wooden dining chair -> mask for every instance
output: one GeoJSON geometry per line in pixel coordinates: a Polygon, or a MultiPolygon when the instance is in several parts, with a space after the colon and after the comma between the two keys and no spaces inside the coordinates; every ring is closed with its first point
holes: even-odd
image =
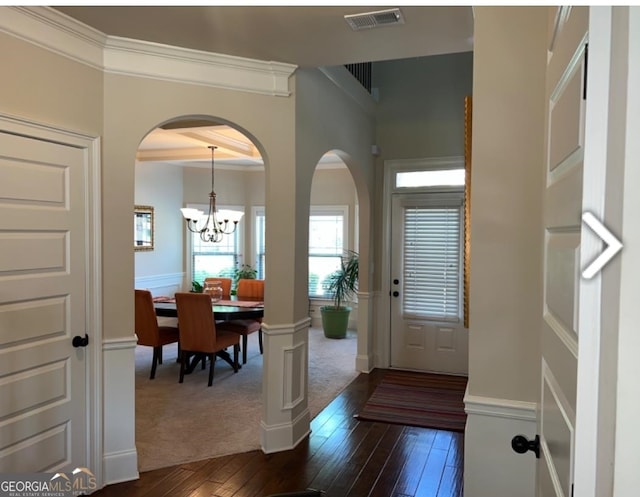
{"type": "Polygon", "coordinates": [[[238,298],[241,298],[247,300],[253,299],[257,301],[264,301],[264,279],[239,279],[237,285],[236,294],[238,298]]]}
{"type": "Polygon", "coordinates": [[[181,362],[179,383],[183,383],[185,373],[188,367],[191,372],[199,360],[204,362],[208,357],[211,361],[210,365],[208,386],[212,386],[215,361],[218,353],[229,347],[233,346],[233,366],[234,372],[238,372],[239,335],[228,330],[225,323],[216,324],[214,317],[211,300],[208,295],[199,293],[175,293],[178,318],[180,325],[181,362]],[[194,356],[190,365],[189,362],[190,356],[194,356]]]}
{"type": "Polygon", "coordinates": [[[207,277],[204,281],[204,287],[208,282],[219,281],[221,286],[223,295],[222,296],[223,299],[229,299],[231,294],[231,290],[232,280],[231,278],[217,277],[207,277]]]}
{"type": "MultiPolygon", "coordinates": [[[[260,353],[263,354],[263,345],[262,318],[255,319],[243,319],[227,321],[225,323],[229,330],[237,333],[242,336],[242,360],[245,365],[247,361],[247,353],[248,335],[258,331],[259,347],[260,353]]],[[[264,301],[264,279],[240,279],[237,286],[236,295],[238,299],[251,300],[262,302],[264,301]]]]}
{"type": "Polygon", "coordinates": [[[137,338],[137,344],[147,346],[153,347],[153,355],[150,379],[155,379],[157,364],[162,364],[162,346],[173,343],[179,343],[179,331],[177,327],[171,326],[160,326],[156,316],[151,292],[147,290],[135,289],[135,331],[137,338]]]}

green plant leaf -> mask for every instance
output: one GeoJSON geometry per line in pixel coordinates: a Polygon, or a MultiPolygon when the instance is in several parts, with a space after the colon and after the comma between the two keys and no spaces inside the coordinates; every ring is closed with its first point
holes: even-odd
{"type": "Polygon", "coordinates": [[[342,302],[350,300],[358,289],[359,255],[354,251],[346,251],[344,255],[341,257],[340,268],[329,275],[326,281],[323,285],[332,298],[336,308],[342,307],[342,302]]]}

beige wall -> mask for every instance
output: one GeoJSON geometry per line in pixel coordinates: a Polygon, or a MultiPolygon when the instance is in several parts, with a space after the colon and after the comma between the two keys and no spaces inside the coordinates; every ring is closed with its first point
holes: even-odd
{"type": "Polygon", "coordinates": [[[31,119],[35,121],[99,137],[102,133],[102,117],[103,81],[102,72],[4,34],[0,32],[0,52],[2,56],[2,73],[0,87],[0,112],[31,119]]]}
{"type": "MultiPolygon", "coordinates": [[[[107,74],[105,78],[105,122],[103,150],[103,202],[104,206],[103,233],[109,247],[103,253],[104,272],[104,295],[105,337],[112,338],[132,335],[133,305],[130,296],[133,286],[133,257],[129,248],[131,236],[129,222],[134,196],[133,184],[135,154],[140,142],[148,132],[164,122],[186,116],[212,117],[232,123],[256,141],[266,159],[267,175],[275,178],[266,198],[281,198],[285,204],[294,193],[287,184],[276,180],[294,168],[293,159],[293,98],[275,97],[182,84],[107,74]]],[[[267,292],[274,296],[264,318],[270,322],[294,322],[293,289],[284,282],[276,291],[267,292]]],[[[281,261],[278,252],[274,250],[273,262],[287,268],[292,259],[284,257],[281,261]]],[[[287,232],[295,230],[287,219],[281,219],[280,229],[287,232]]]]}
{"type": "MultiPolygon", "coordinates": [[[[371,271],[359,271],[360,292],[367,292],[371,290],[371,274],[373,267],[369,262],[373,256],[373,236],[370,228],[374,202],[373,194],[375,178],[371,148],[375,141],[375,120],[373,115],[369,114],[350,97],[346,95],[316,69],[298,69],[296,80],[298,91],[296,102],[296,172],[303,186],[299,194],[308,199],[311,193],[311,186],[316,166],[321,157],[328,151],[337,151],[349,169],[357,190],[359,210],[359,248],[361,268],[370,268],[371,271]]],[[[304,228],[298,235],[304,243],[308,242],[308,210],[295,213],[299,217],[298,226],[304,228]]],[[[306,284],[307,266],[306,254],[298,254],[301,258],[297,264],[298,271],[304,271],[305,279],[298,282],[297,291],[305,295],[307,291],[301,284],[306,284]]]]}
{"type": "Polygon", "coordinates": [[[542,255],[542,194],[546,19],[546,8],[502,8],[478,7],[476,11],[473,92],[473,115],[470,322],[469,392],[474,395],[536,402],[540,382],[539,345],[542,305],[541,263],[542,255]]]}
{"type": "Polygon", "coordinates": [[[355,230],[358,224],[356,219],[357,209],[357,196],[354,183],[350,173],[348,169],[316,169],[313,179],[311,195],[311,205],[315,206],[332,205],[344,205],[348,207],[348,219],[347,234],[348,238],[347,242],[348,248],[359,251],[360,247],[356,246],[357,234],[355,230]]]}
{"type": "MultiPolygon", "coordinates": [[[[303,82],[292,84],[292,89],[301,88],[294,98],[275,97],[109,74],[105,75],[105,118],[103,164],[104,239],[108,240],[109,250],[104,251],[104,295],[105,337],[112,338],[131,335],[133,307],[128,297],[133,287],[133,259],[130,248],[131,236],[130,221],[134,195],[134,160],[138,144],[150,130],[167,121],[186,116],[210,116],[234,125],[254,140],[265,159],[265,203],[267,207],[267,238],[268,265],[278,268],[281,277],[268,283],[266,291],[268,304],[265,320],[271,323],[287,323],[296,322],[308,315],[307,281],[308,209],[313,174],[318,160],[327,151],[337,147],[353,156],[352,170],[368,184],[373,179],[367,176],[371,159],[369,153],[373,135],[373,122],[362,117],[362,111],[318,72],[308,71],[303,74],[303,82]],[[294,118],[298,120],[294,131],[294,118]],[[327,123],[340,123],[334,127],[327,123]]],[[[209,179],[198,187],[197,202],[209,192],[209,179]]],[[[226,195],[220,190],[220,202],[225,203],[226,195]]],[[[190,189],[189,180],[185,179],[185,189],[190,189]]],[[[207,176],[207,169],[199,172],[207,176]]]]}

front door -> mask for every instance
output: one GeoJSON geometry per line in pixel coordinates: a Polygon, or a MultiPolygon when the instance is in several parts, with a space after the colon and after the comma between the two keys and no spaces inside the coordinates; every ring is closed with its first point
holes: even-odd
{"type": "Polygon", "coordinates": [[[87,163],[86,150],[7,132],[0,122],[0,457],[0,473],[69,471],[88,464],[87,441],[87,379],[86,348],[72,346],[73,336],[84,337],[87,330],[86,318],[87,264],[86,239],[88,215],[85,193],[87,186],[87,163]]]}
{"type": "Polygon", "coordinates": [[[545,228],[543,277],[544,287],[543,324],[541,347],[541,384],[540,413],[538,417],[541,453],[538,471],[537,495],[571,497],[573,481],[579,328],[579,304],[583,177],[586,51],[588,20],[588,8],[584,7],[550,9],[549,51],[546,88],[547,118],[544,217],[545,228]]]}
{"type": "Polygon", "coordinates": [[[395,368],[459,374],[467,374],[468,334],[463,325],[462,312],[462,289],[461,285],[463,234],[462,228],[463,210],[463,191],[414,193],[393,193],[391,202],[392,234],[390,287],[391,295],[391,367],[395,368]]]}

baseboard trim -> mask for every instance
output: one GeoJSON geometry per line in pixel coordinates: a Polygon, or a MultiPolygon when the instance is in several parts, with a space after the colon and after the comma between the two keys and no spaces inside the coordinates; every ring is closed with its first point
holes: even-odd
{"type": "Polygon", "coordinates": [[[261,420],[261,443],[262,451],[266,454],[279,452],[293,449],[310,434],[310,413],[307,407],[290,423],[284,423],[268,426],[261,420]]]}
{"type": "Polygon", "coordinates": [[[468,389],[464,396],[465,412],[469,415],[479,415],[534,422],[537,420],[537,404],[532,402],[528,402],[509,399],[493,398],[469,394],[468,389]]]}
{"type": "Polygon", "coordinates": [[[138,457],[136,449],[123,451],[110,453],[110,454],[105,453],[103,458],[104,466],[104,481],[105,485],[109,485],[132,480],[138,479],[139,475],[137,468],[138,457]]]}
{"type": "Polygon", "coordinates": [[[113,407],[104,411],[103,434],[103,456],[104,484],[111,484],[138,478],[138,459],[135,441],[135,385],[132,380],[135,375],[135,355],[136,339],[134,335],[115,339],[106,339],[102,341],[104,374],[103,379],[103,405],[113,407]]]}
{"type": "Polygon", "coordinates": [[[356,370],[363,373],[369,373],[375,368],[371,366],[371,361],[369,356],[363,355],[357,355],[355,363],[356,370]]]}

